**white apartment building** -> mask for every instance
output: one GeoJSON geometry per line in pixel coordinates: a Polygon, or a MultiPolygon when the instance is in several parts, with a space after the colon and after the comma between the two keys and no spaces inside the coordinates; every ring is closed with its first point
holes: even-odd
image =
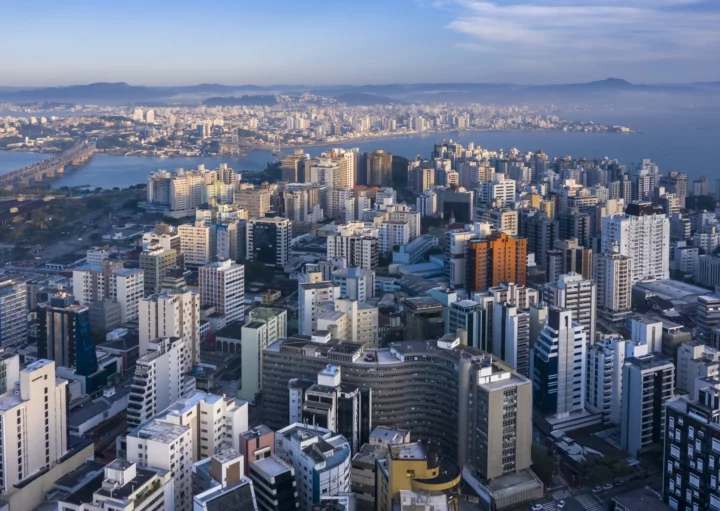
{"type": "Polygon", "coordinates": [[[329,330],[334,329],[335,333],[334,337],[339,339],[372,346],[377,345],[379,334],[379,319],[377,307],[354,300],[342,299],[336,299],[333,304],[326,304],[325,311],[321,311],[317,319],[317,330],[329,330]]]}
{"type": "Polygon", "coordinates": [[[186,224],[178,227],[178,232],[181,238],[181,250],[184,255],[184,260],[186,265],[201,266],[210,263],[212,259],[211,240],[211,228],[197,222],[197,225],[186,224]]]}
{"type": "Polygon", "coordinates": [[[491,181],[485,181],[481,182],[478,191],[478,197],[477,202],[482,203],[493,204],[502,207],[508,206],[515,200],[516,184],[515,180],[507,178],[505,174],[501,173],[494,173],[491,181]]]}
{"type": "Polygon", "coordinates": [[[137,269],[122,268],[113,271],[110,276],[110,287],[109,296],[120,304],[121,308],[121,323],[123,323],[137,319],[140,299],[144,297],[144,274],[143,270],[137,269]]]}
{"type": "Polygon", "coordinates": [[[466,253],[467,241],[477,237],[477,233],[461,230],[447,231],[446,238],[446,251],[447,255],[446,268],[446,275],[449,281],[450,288],[465,287],[466,267],[466,253]]]}
{"type": "Polygon", "coordinates": [[[148,352],[137,360],[129,398],[127,413],[127,419],[129,427],[136,427],[150,419],[174,402],[195,389],[195,379],[189,374],[191,370],[189,351],[183,339],[177,338],[159,338],[148,342],[148,352]]]}
{"type": "Polygon", "coordinates": [[[94,488],[90,487],[83,487],[75,493],[64,497],[58,503],[58,509],[64,511],[149,511],[174,509],[175,499],[175,494],[173,481],[168,471],[159,469],[152,470],[140,468],[135,464],[121,458],[117,458],[104,467],[104,477],[101,483],[94,488]],[[95,490],[90,494],[89,489],[95,490]]]}
{"type": "Polygon", "coordinates": [[[378,229],[378,248],[381,254],[385,254],[392,251],[395,246],[400,246],[408,244],[410,240],[410,229],[408,223],[399,221],[386,221],[379,224],[378,229]]]}
{"type": "Polygon", "coordinates": [[[244,266],[227,259],[205,265],[199,268],[199,282],[201,305],[214,305],[217,312],[225,315],[227,322],[243,321],[245,317],[244,307],[244,266]]]}
{"type": "Polygon", "coordinates": [[[191,479],[193,463],[209,457],[220,450],[227,448],[239,449],[240,434],[248,430],[248,406],[246,401],[195,391],[187,396],[175,402],[151,420],[133,429],[127,436],[127,459],[140,467],[169,470],[175,486],[175,511],[191,511],[193,497],[191,479]]]}
{"type": "Polygon", "coordinates": [[[320,307],[321,304],[336,301],[340,296],[340,287],[330,282],[311,282],[309,283],[300,283],[298,291],[298,331],[300,335],[310,335],[317,330],[317,316],[324,311],[320,307]]]}
{"type": "Polygon", "coordinates": [[[300,509],[311,509],[313,504],[319,503],[322,496],[336,496],[350,491],[351,450],[348,441],[341,435],[336,435],[327,429],[295,422],[275,433],[275,455],[295,469],[300,509]]]}
{"type": "Polygon", "coordinates": [[[573,314],[573,320],[582,324],[588,335],[588,340],[591,345],[595,342],[597,306],[597,286],[592,280],[584,278],[581,274],[572,272],[560,276],[558,282],[545,285],[543,300],[549,304],[570,310],[573,314]]]}
{"type": "Polygon", "coordinates": [[[628,209],[641,207],[641,214],[637,215],[627,214],[613,214],[602,219],[602,242],[601,251],[604,253],[612,249],[612,242],[616,243],[620,254],[630,257],[632,261],[632,283],[647,279],[669,279],[670,230],[667,215],[654,213],[651,207],[643,205],[631,204],[628,209]]]}
{"type": "Polygon", "coordinates": [[[711,378],[718,379],[720,375],[720,351],[694,340],[681,344],[678,348],[677,354],[676,377],[676,388],[681,392],[688,393],[691,400],[696,400],[699,392],[700,388],[707,385],[700,382],[697,379],[706,378],[711,378]]]}
{"type": "Polygon", "coordinates": [[[389,220],[391,221],[404,222],[408,224],[409,229],[410,241],[421,235],[421,216],[419,212],[411,210],[408,208],[404,210],[396,210],[389,213],[389,220]]]}
{"type": "Polygon", "coordinates": [[[24,282],[11,280],[5,280],[0,283],[0,346],[5,347],[20,344],[26,342],[28,338],[28,314],[27,287],[24,282]]]}
{"type": "Polygon", "coordinates": [[[193,446],[192,437],[192,429],[187,426],[181,426],[158,420],[153,420],[135,429],[127,436],[127,460],[144,469],[164,470],[170,473],[174,490],[174,500],[173,505],[170,509],[177,511],[192,511],[192,466],[193,462],[192,453],[193,446]]]}
{"type": "Polygon", "coordinates": [[[364,302],[375,296],[375,271],[367,270],[360,268],[343,268],[332,272],[332,282],[340,287],[341,297],[364,302]]]}
{"type": "Polygon", "coordinates": [[[67,439],[67,422],[66,409],[67,381],[55,377],[55,362],[41,359],[27,366],[19,372],[19,380],[7,385],[10,390],[0,396],[0,476],[0,492],[5,493],[15,485],[43,470],[49,470],[68,452],[67,439]]]}
{"type": "Polygon", "coordinates": [[[200,325],[200,297],[196,291],[186,291],[180,293],[162,292],[142,299],[139,304],[139,318],[138,322],[139,334],[139,355],[143,357],[149,350],[149,342],[154,339],[175,337],[182,338],[185,342],[189,355],[191,368],[199,361],[200,325]]]}

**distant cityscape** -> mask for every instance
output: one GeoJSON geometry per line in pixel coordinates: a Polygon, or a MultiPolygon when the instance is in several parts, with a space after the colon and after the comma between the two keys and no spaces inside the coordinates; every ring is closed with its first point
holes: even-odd
{"type": "Polygon", "coordinates": [[[239,154],[250,149],[265,149],[278,152],[283,148],[321,144],[345,143],[399,136],[406,136],[451,130],[466,131],[549,131],[633,133],[632,128],[566,120],[559,118],[554,106],[466,104],[390,104],[350,106],[335,99],[305,93],[299,96],[248,96],[245,105],[226,105],[231,99],[195,106],[131,107],[88,107],[68,105],[37,104],[32,107],[0,104],[0,109],[10,113],[0,119],[0,147],[13,150],[48,151],[64,149],[80,138],[98,140],[98,152],[117,155],[194,156],[217,154],[239,154]],[[33,109],[50,109],[39,115],[34,114],[33,109]]]}

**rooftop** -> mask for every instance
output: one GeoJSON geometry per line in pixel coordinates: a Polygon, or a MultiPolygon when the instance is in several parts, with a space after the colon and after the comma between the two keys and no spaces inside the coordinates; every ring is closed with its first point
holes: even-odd
{"type": "Polygon", "coordinates": [[[271,456],[263,459],[250,463],[250,471],[255,471],[263,475],[268,478],[276,477],[294,469],[291,466],[287,464],[279,458],[275,456],[271,456]]]}

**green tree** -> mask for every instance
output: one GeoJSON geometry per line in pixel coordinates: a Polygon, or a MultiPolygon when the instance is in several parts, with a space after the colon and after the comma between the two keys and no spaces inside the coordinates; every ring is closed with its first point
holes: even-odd
{"type": "Polygon", "coordinates": [[[532,470],[545,485],[551,485],[552,483],[553,476],[556,470],[556,463],[554,458],[546,453],[537,445],[533,444],[531,450],[532,470]]]}

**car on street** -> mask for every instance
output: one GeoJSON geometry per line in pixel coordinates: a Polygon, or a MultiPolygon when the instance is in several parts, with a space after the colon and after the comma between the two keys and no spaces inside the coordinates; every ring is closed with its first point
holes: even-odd
{"type": "Polygon", "coordinates": [[[607,483],[603,485],[603,489],[606,490],[612,489],[613,487],[613,485],[609,483],[607,483]]]}
{"type": "Polygon", "coordinates": [[[566,504],[565,500],[559,500],[558,502],[557,500],[556,507],[558,509],[564,509],[566,504]]]}
{"type": "Polygon", "coordinates": [[[616,487],[622,486],[625,482],[625,481],[621,479],[617,479],[619,480],[616,480],[614,484],[615,484],[616,487]]]}
{"type": "Polygon", "coordinates": [[[592,493],[598,493],[602,491],[602,487],[600,486],[595,486],[592,491],[594,492],[592,493]]]}
{"type": "Polygon", "coordinates": [[[538,503],[531,505],[531,511],[541,511],[543,508],[544,507],[540,504],[538,503]]]}

